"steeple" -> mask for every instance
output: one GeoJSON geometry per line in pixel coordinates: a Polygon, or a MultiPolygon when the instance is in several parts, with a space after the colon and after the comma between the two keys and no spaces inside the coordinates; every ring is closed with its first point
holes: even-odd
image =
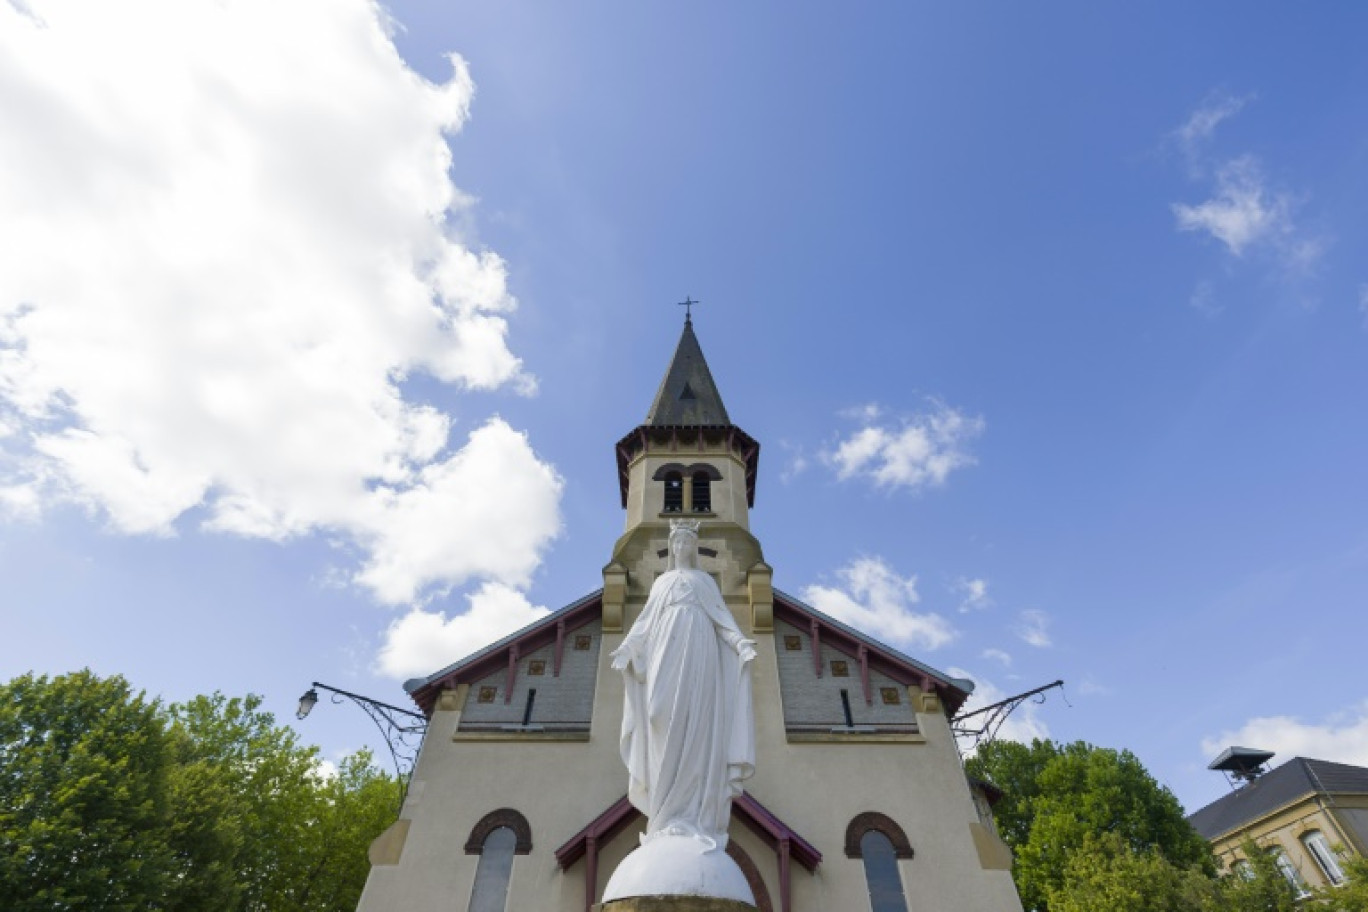
{"type": "Polygon", "coordinates": [[[669,523],[677,518],[700,521],[700,568],[714,575],[729,603],[750,606],[741,615],[744,630],[767,631],[772,629],[771,569],[764,563],[759,541],[749,532],[749,512],[754,504],[760,445],[730,420],[693,329],[692,319],[686,316],[682,334],[644,422],[621,439],[615,447],[622,506],[625,510],[625,532],[615,545],[612,560],[604,569],[603,631],[621,631],[631,620],[632,607],[643,604],[654,578],[667,568],[669,523]]]}
{"type": "Polygon", "coordinates": [[[731,425],[730,421],[693,329],[691,319],[686,317],[682,333],[672,360],[659,387],[644,423],[648,427],[678,426],[699,427],[717,427],[731,425]]]}

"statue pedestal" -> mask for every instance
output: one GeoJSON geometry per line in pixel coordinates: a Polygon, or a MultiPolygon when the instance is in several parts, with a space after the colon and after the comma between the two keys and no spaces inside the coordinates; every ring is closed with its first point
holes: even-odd
{"type": "Polygon", "coordinates": [[[692,896],[654,896],[652,897],[636,897],[618,900],[593,906],[593,912],[755,912],[756,906],[732,900],[692,896]]]}
{"type": "Polygon", "coordinates": [[[627,855],[617,867],[604,890],[603,912],[722,912],[726,910],[754,910],[754,897],[742,871],[723,849],[706,850],[706,843],[688,836],[659,835],[653,838],[627,855]],[[648,901],[654,905],[639,905],[648,901]]]}

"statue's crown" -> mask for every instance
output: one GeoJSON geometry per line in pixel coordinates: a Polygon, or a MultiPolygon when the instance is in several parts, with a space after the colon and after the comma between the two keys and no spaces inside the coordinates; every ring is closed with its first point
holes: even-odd
{"type": "Polygon", "coordinates": [[[682,534],[688,534],[697,537],[699,529],[701,525],[701,520],[670,519],[670,537],[672,538],[677,535],[682,534]]]}

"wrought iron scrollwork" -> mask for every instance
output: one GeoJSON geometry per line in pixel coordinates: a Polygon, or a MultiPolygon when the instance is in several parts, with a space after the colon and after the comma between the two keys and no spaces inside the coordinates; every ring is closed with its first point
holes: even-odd
{"type": "Polygon", "coordinates": [[[390,753],[400,787],[399,811],[402,811],[409,783],[428,724],[427,718],[420,713],[327,685],[315,681],[300,702],[299,718],[304,718],[317,700],[317,689],[327,690],[333,703],[340,704],[348,700],[361,708],[371,719],[379,730],[390,753]]]}
{"type": "Polygon", "coordinates": [[[1062,689],[1064,683],[1062,679],[1016,695],[973,711],[955,716],[951,721],[951,730],[960,743],[962,752],[967,753],[995,739],[1000,728],[1017,708],[1028,700],[1037,704],[1046,703],[1046,692],[1054,688],[1062,689]]]}

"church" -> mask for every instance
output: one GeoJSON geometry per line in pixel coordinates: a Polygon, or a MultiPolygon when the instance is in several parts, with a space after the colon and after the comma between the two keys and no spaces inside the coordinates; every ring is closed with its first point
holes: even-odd
{"type": "Polygon", "coordinates": [[[755,641],[752,681],[755,773],[732,803],[726,851],[739,866],[761,912],[1021,912],[1011,873],[1011,853],[998,836],[991,818],[992,786],[967,781],[948,721],[968,698],[974,683],[945,674],[777,590],[760,542],[750,532],[750,512],[756,501],[760,444],[730,420],[689,318],[645,420],[614,447],[626,527],[603,570],[603,586],[477,653],[404,686],[429,723],[399,819],[375,841],[359,912],[591,912],[620,861],[637,845],[645,820],[627,798],[628,777],[620,753],[625,684],[609,658],[642,610],[654,580],[666,570],[671,519],[698,520],[698,567],[713,578],[742,634],[755,641]]]}

